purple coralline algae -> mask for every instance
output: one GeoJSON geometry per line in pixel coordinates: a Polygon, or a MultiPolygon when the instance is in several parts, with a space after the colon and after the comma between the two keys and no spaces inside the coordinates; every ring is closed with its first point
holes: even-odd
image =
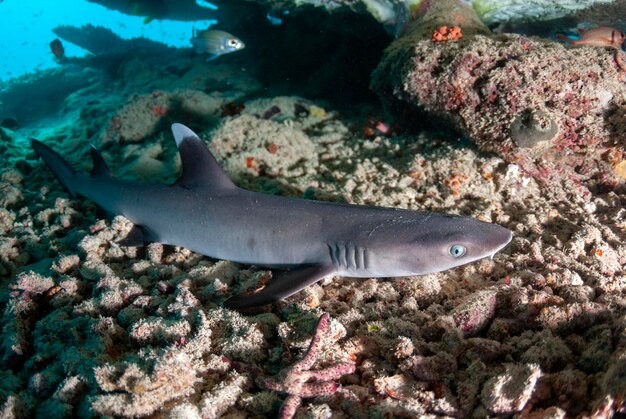
{"type": "Polygon", "coordinates": [[[496,292],[488,290],[470,296],[452,311],[452,315],[455,324],[464,337],[470,337],[475,335],[487,326],[495,315],[496,301],[496,292]]]}
{"type": "MultiPolygon", "coordinates": [[[[624,181],[614,168],[624,160],[624,144],[626,140],[626,123],[623,112],[626,101],[625,76],[617,64],[612,50],[591,47],[571,48],[549,40],[510,34],[491,35],[481,26],[474,25],[471,20],[461,25],[465,37],[455,42],[434,42],[425,36],[424,28],[445,21],[446,17],[427,12],[424,16],[410,23],[404,35],[390,45],[373,76],[372,87],[389,103],[415,105],[447,121],[470,138],[483,150],[492,152],[521,167],[525,175],[548,182],[566,178],[574,181],[611,188],[624,181]]],[[[452,13],[447,19],[463,21],[452,13]]],[[[468,8],[465,13],[470,15],[474,12],[468,8]]]]}

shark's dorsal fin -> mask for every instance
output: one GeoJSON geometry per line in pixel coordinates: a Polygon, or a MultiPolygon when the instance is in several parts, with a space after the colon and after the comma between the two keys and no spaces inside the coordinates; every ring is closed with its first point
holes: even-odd
{"type": "Polygon", "coordinates": [[[91,158],[92,158],[93,165],[91,173],[91,177],[94,178],[106,176],[111,176],[110,170],[107,164],[97,149],[92,145],[90,149],[91,158]]]}
{"type": "Polygon", "coordinates": [[[182,175],[174,185],[190,189],[196,187],[207,187],[218,190],[229,190],[237,188],[200,138],[190,128],[178,123],[174,123],[171,128],[181,157],[182,165],[182,175]]]}

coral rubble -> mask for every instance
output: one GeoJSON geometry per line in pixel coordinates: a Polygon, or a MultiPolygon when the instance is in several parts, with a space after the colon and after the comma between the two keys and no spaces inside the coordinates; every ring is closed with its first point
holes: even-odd
{"type": "MultiPolygon", "coordinates": [[[[380,93],[396,106],[417,104],[462,130],[480,146],[437,131],[402,132],[386,120],[377,104],[353,102],[348,110],[317,98],[276,94],[243,55],[234,62],[205,63],[182,53],[177,61],[158,65],[142,56],[119,55],[114,76],[98,65],[86,71],[78,65],[19,80],[1,91],[5,115],[20,119],[20,129],[2,128],[0,142],[0,417],[72,416],[79,417],[276,417],[287,394],[287,413],[300,403],[295,417],[483,417],[490,416],[611,417],[625,412],[626,388],[626,194],[610,170],[623,170],[624,88],[610,51],[589,48],[569,49],[551,42],[513,35],[493,36],[471,10],[454,2],[456,14],[446,16],[444,0],[435,2],[427,25],[413,26],[389,48],[375,80],[380,93]],[[224,300],[247,289],[262,287],[271,276],[265,269],[208,258],[183,248],[154,243],[144,247],[122,246],[133,225],[122,217],[102,219],[91,201],[70,198],[31,152],[27,139],[34,136],[62,152],[77,170],[88,171],[89,142],[99,147],[115,175],[168,183],[180,169],[176,147],[167,128],[173,121],[187,124],[200,134],[239,186],[261,192],[304,198],[459,214],[506,226],[515,232],[512,244],[492,258],[445,272],[390,280],[329,278],[262,312],[241,313],[223,308],[224,300]],[[453,42],[432,42],[433,31],[442,26],[461,26],[463,37],[453,42]],[[25,91],[37,100],[19,114],[25,91]]],[[[335,94],[353,98],[334,85],[335,94]]],[[[314,81],[301,91],[316,91],[314,81]]]]}

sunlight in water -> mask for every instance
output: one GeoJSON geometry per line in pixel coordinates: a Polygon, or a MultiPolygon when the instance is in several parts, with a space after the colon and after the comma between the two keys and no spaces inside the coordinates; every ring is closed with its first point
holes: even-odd
{"type": "MultiPolygon", "coordinates": [[[[0,14],[2,21],[0,28],[0,81],[4,81],[36,70],[57,67],[48,44],[57,37],[51,30],[60,25],[81,26],[89,24],[108,28],[123,38],[143,37],[177,47],[191,47],[189,40],[192,33],[192,27],[205,28],[217,22],[207,21],[186,22],[167,20],[153,20],[144,24],[145,17],[127,15],[117,11],[108,9],[98,4],[82,0],[66,0],[62,2],[52,2],[48,0],[32,0],[28,1],[6,0],[0,3],[0,14]]],[[[81,56],[87,54],[85,50],[62,40],[67,56],[81,56]]],[[[208,2],[199,1],[197,5],[207,8],[216,8],[208,2]]]]}

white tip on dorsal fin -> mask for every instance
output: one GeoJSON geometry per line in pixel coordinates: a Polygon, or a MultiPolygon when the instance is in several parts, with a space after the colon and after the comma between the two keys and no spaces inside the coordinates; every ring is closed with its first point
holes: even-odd
{"type": "Polygon", "coordinates": [[[190,137],[194,137],[198,138],[197,134],[189,128],[182,124],[178,123],[172,124],[171,129],[175,139],[177,147],[179,147],[184,138],[190,137]]]}
{"type": "Polygon", "coordinates": [[[189,189],[198,187],[209,188],[216,190],[231,190],[237,188],[221,167],[209,150],[204,142],[190,129],[184,125],[178,123],[174,123],[171,128],[180,154],[182,165],[182,174],[175,185],[189,189]]]}

